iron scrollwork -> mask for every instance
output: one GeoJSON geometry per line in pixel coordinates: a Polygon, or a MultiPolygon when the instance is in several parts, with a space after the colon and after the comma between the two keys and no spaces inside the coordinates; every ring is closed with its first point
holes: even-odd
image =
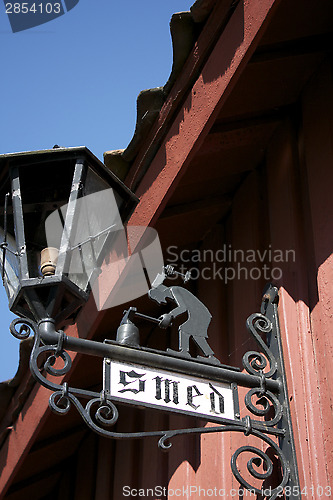
{"type": "MultiPolygon", "coordinates": [[[[277,288],[269,286],[264,295],[261,312],[251,315],[247,321],[247,329],[259,346],[259,351],[249,351],[243,355],[243,366],[252,384],[247,385],[250,389],[245,396],[244,403],[250,414],[261,419],[252,418],[248,415],[238,420],[232,421],[222,418],[217,426],[145,432],[119,432],[109,429],[117,423],[119,413],[109,393],[103,389],[100,393],[71,387],[65,382],[60,385],[47,378],[47,374],[56,377],[66,377],[71,367],[71,358],[65,349],[68,345],[68,339],[63,332],[57,332],[52,325],[52,321],[48,320],[47,326],[52,332],[51,337],[43,336],[41,325],[27,319],[15,318],[10,327],[11,332],[16,338],[23,339],[34,333],[35,339],[30,360],[30,368],[33,375],[38,382],[52,391],[49,401],[49,405],[52,411],[62,415],[67,413],[72,405],[76,407],[86,424],[95,432],[102,436],[116,439],[137,438],[152,436],[159,438],[158,445],[161,450],[168,451],[172,445],[171,439],[177,435],[202,434],[221,432],[239,432],[247,436],[253,436],[260,439],[273,453],[277,460],[272,461],[267,452],[252,445],[244,445],[234,452],[231,459],[231,470],[238,482],[245,488],[259,495],[263,492],[248,482],[239,470],[238,459],[247,452],[252,455],[247,464],[247,471],[253,479],[266,481],[274,474],[274,468],[278,467],[281,480],[279,485],[270,490],[269,496],[264,497],[274,500],[286,485],[298,485],[296,461],[293,445],[292,434],[277,315],[277,288]],[[56,368],[57,361],[62,359],[62,368],[56,368]],[[268,338],[267,343],[262,339],[263,334],[268,338]],[[271,390],[266,387],[278,387],[278,390],[271,390]],[[81,403],[81,399],[87,400],[86,404],[81,403]],[[50,343],[50,337],[56,341],[50,343]]],[[[213,356],[207,346],[206,356],[213,356]]],[[[207,366],[216,361],[207,359],[207,366]]]]}

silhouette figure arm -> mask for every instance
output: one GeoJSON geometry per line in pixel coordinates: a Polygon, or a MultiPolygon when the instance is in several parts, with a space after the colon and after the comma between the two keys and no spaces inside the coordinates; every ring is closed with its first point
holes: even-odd
{"type": "Polygon", "coordinates": [[[185,312],[187,312],[187,308],[184,306],[178,306],[167,314],[163,314],[159,319],[160,321],[159,326],[162,328],[166,328],[171,325],[173,319],[177,317],[185,312]]]}
{"type": "Polygon", "coordinates": [[[179,306],[175,308],[171,311],[168,313],[172,318],[172,319],[177,317],[185,312],[187,312],[188,309],[187,308],[185,305],[179,305],[179,306]]]}

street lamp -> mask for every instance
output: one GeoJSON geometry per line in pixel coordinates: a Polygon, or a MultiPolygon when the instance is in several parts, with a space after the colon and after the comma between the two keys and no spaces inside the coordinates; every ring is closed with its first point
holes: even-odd
{"type": "Polygon", "coordinates": [[[10,310],[20,316],[35,321],[51,317],[59,328],[73,321],[80,307],[87,300],[91,282],[96,275],[112,238],[122,229],[122,223],[126,222],[138,201],[132,192],[85,147],[69,148],[55,148],[48,150],[0,155],[0,203],[3,207],[0,214],[0,260],[2,277],[8,298],[10,310]]]}

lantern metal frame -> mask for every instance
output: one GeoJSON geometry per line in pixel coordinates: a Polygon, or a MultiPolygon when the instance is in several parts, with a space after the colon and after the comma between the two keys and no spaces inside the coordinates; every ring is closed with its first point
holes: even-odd
{"type": "MultiPolygon", "coordinates": [[[[119,210],[123,223],[127,221],[139,200],[125,184],[112,172],[86,147],[61,148],[57,147],[50,150],[33,151],[0,155],[0,194],[4,199],[4,207],[1,211],[4,217],[4,240],[1,245],[3,256],[2,276],[9,300],[9,307],[11,311],[17,314],[37,321],[46,317],[53,317],[56,321],[58,327],[62,327],[67,323],[74,322],[76,314],[82,304],[88,299],[89,291],[83,290],[76,284],[71,281],[66,274],[56,274],[52,276],[31,276],[28,262],[24,212],[22,199],[23,195],[20,178],[22,169],[29,169],[29,166],[51,168],[57,169],[57,165],[68,165],[72,170],[71,182],[68,199],[62,201],[74,205],[85,185],[88,168],[97,174],[121,199],[119,210]],[[10,212],[13,216],[13,222],[15,234],[16,250],[15,254],[19,263],[18,289],[13,296],[9,297],[8,286],[5,276],[5,262],[6,252],[10,252],[6,239],[8,227],[7,219],[10,212]],[[66,291],[71,296],[66,307],[56,312],[66,291]],[[44,288],[44,294],[49,289],[49,295],[44,306],[40,298],[44,288]],[[8,207],[10,197],[12,201],[12,207],[8,207]]],[[[73,222],[67,220],[66,214],[66,227],[70,233],[73,222]]],[[[52,209],[59,208],[59,202],[52,203],[52,209]]],[[[74,213],[69,213],[68,218],[74,220],[74,213]]],[[[37,211],[37,206],[30,209],[37,211]]]]}

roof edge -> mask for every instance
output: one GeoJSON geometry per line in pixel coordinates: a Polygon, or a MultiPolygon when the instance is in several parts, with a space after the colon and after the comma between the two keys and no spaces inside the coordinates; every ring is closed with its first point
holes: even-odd
{"type": "Polygon", "coordinates": [[[137,101],[137,114],[135,130],[132,138],[125,150],[113,150],[104,152],[104,163],[111,170],[122,180],[124,180],[140,149],[143,140],[147,135],[155,122],[177,78],[181,72],[186,61],[202,29],[204,23],[211,12],[217,0],[197,0],[192,6],[188,12],[181,12],[173,14],[170,21],[170,30],[172,42],[173,56],[173,62],[170,75],[164,86],[141,91],[138,96],[137,101]]]}

